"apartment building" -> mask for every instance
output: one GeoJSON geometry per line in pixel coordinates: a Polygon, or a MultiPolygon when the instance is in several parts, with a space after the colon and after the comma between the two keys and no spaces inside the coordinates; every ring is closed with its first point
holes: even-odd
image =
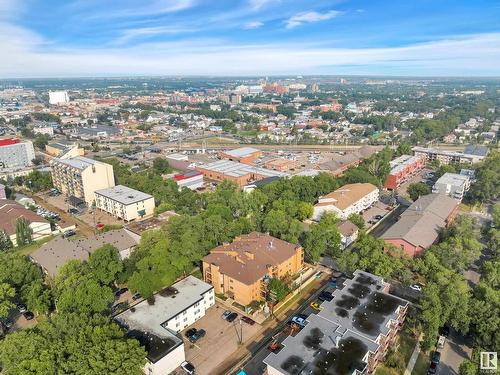
{"type": "Polygon", "coordinates": [[[22,142],[18,139],[0,139],[0,169],[6,169],[19,168],[31,166],[35,155],[32,141],[24,141],[22,142]]]}
{"type": "Polygon", "coordinates": [[[432,193],[445,194],[461,201],[463,198],[465,193],[469,190],[471,182],[470,181],[470,177],[466,175],[453,173],[446,173],[438,179],[435,183],[432,189],[432,193]]]}
{"type": "Polygon", "coordinates": [[[267,234],[253,232],[235,238],[232,243],[222,245],[211,250],[209,255],[203,258],[203,276],[205,281],[213,286],[216,293],[224,294],[244,306],[248,305],[253,301],[262,301],[266,299],[267,288],[265,282],[268,278],[277,278],[281,279],[288,275],[294,275],[302,269],[304,262],[304,252],[300,246],[275,238],[267,234]]]}
{"type": "Polygon", "coordinates": [[[282,342],[283,348],[278,352],[269,354],[263,361],[267,368],[267,375],[324,374],[338,374],[361,375],[374,373],[379,363],[383,361],[389,350],[395,345],[398,333],[404,323],[409,302],[389,294],[389,285],[381,278],[372,274],[356,270],[353,278],[346,281],[341,289],[336,289],[333,293],[334,298],[321,304],[322,311],[307,317],[305,325],[295,336],[289,336],[282,342]]]}
{"type": "Polygon", "coordinates": [[[106,212],[119,219],[121,219],[127,222],[148,217],[153,215],[155,206],[155,201],[153,196],[131,188],[122,185],[119,185],[108,188],[95,191],[95,198],[96,208],[106,212]]]}
{"type": "Polygon", "coordinates": [[[412,150],[416,156],[424,156],[427,162],[435,161],[436,160],[443,164],[474,164],[480,162],[486,157],[488,150],[486,147],[466,147],[464,152],[449,151],[433,148],[426,148],[416,146],[412,150]]]}
{"type": "Polygon", "coordinates": [[[207,309],[215,304],[214,287],[192,276],[188,277],[166,288],[155,295],[153,304],[145,300],[137,304],[132,308],[116,316],[115,320],[123,327],[128,330],[127,336],[138,340],[145,349],[147,354],[147,361],[143,372],[148,375],[163,375],[171,373],[185,360],[185,354],[183,340],[177,334],[205,315],[207,309]]]}
{"type": "Polygon", "coordinates": [[[417,256],[436,242],[439,238],[441,231],[453,222],[457,214],[459,201],[444,194],[431,194],[423,196],[418,199],[400,216],[399,220],[388,229],[381,237],[387,243],[402,249],[408,256],[413,257],[417,256]]]}
{"type": "Polygon", "coordinates": [[[350,214],[355,213],[357,214],[373,205],[379,198],[379,189],[375,186],[369,183],[356,183],[345,185],[338,189],[326,195],[319,198],[318,202],[314,207],[313,220],[318,221],[325,212],[334,212],[341,220],[346,220],[350,214]]]}
{"type": "Polygon", "coordinates": [[[390,162],[391,170],[386,180],[384,187],[389,190],[395,190],[403,183],[407,181],[417,173],[423,169],[425,165],[426,160],[424,156],[420,155],[410,156],[412,155],[402,155],[390,162]]]}
{"type": "Polygon", "coordinates": [[[95,202],[95,191],[115,186],[113,170],[112,165],[97,161],[80,156],[63,159],[54,159],[51,161],[52,173],[52,178],[54,186],[67,196],[83,200],[89,207],[95,202]]]}

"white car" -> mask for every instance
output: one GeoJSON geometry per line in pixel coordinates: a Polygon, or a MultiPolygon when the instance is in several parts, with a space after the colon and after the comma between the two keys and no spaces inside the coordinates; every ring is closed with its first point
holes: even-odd
{"type": "Polygon", "coordinates": [[[181,368],[187,373],[191,375],[195,374],[195,367],[189,362],[187,361],[185,361],[181,363],[181,368]]]}
{"type": "Polygon", "coordinates": [[[296,316],[294,316],[291,321],[296,324],[300,326],[301,327],[305,327],[306,323],[306,320],[304,318],[296,316]]]}
{"type": "Polygon", "coordinates": [[[414,284],[410,286],[411,289],[416,291],[420,292],[422,288],[421,287],[421,286],[417,284],[414,284]]]}

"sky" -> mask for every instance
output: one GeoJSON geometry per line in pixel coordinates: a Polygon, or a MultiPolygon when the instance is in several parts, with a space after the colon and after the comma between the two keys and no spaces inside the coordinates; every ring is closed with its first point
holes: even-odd
{"type": "Polygon", "coordinates": [[[386,0],[380,1],[274,0],[0,0],[0,78],[165,75],[214,75],[218,76],[313,75],[472,76],[500,76],[500,1],[462,0],[386,0]]]}

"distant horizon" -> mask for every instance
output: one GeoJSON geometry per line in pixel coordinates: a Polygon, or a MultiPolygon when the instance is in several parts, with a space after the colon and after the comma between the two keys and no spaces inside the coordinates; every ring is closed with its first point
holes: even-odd
{"type": "Polygon", "coordinates": [[[47,0],[0,0],[0,77],[4,79],[117,77],[130,76],[215,76],[338,75],[432,77],[500,77],[500,6],[496,0],[486,0],[479,3],[466,0],[457,0],[452,3],[436,1],[358,0],[221,0],[216,2],[204,0],[47,0]]]}

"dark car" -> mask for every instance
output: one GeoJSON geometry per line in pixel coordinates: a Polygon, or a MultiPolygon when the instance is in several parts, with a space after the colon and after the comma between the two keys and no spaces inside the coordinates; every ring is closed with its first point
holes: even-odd
{"type": "Polygon", "coordinates": [[[205,336],[206,332],[204,329],[198,329],[194,334],[189,337],[189,341],[192,343],[194,343],[200,339],[205,336]]]}
{"type": "Polygon", "coordinates": [[[65,231],[64,232],[62,236],[63,238],[67,238],[72,236],[76,234],[75,230],[69,229],[65,231]]]}
{"type": "Polygon", "coordinates": [[[439,329],[439,334],[443,336],[448,337],[450,333],[450,326],[446,325],[445,325],[439,329]]]}
{"type": "Polygon", "coordinates": [[[140,293],[135,293],[132,297],[133,300],[135,301],[143,297],[141,295],[140,293]]]}
{"type": "Polygon", "coordinates": [[[6,328],[9,329],[14,325],[14,321],[8,318],[6,319],[5,319],[3,323],[6,328]]]}
{"type": "Polygon", "coordinates": [[[440,361],[441,353],[437,351],[434,351],[434,352],[431,359],[431,363],[438,365],[440,361]]]}
{"type": "Polygon", "coordinates": [[[33,319],[34,318],[34,314],[32,312],[28,311],[27,311],[23,313],[23,317],[24,316],[27,321],[28,319],[28,321],[33,319]]]}
{"type": "Polygon", "coordinates": [[[197,332],[197,329],[196,328],[192,328],[190,329],[185,332],[185,336],[188,338],[189,338],[197,332]]]}
{"type": "Polygon", "coordinates": [[[436,374],[437,369],[437,365],[435,363],[431,363],[427,373],[428,375],[432,375],[436,374]]]}
{"type": "Polygon", "coordinates": [[[112,307],[112,312],[113,314],[124,310],[128,308],[129,306],[128,302],[121,302],[112,307]]]}
{"type": "Polygon", "coordinates": [[[377,220],[381,220],[383,217],[383,215],[376,215],[374,218],[377,220]]]}
{"type": "Polygon", "coordinates": [[[16,305],[16,309],[21,313],[23,313],[27,311],[27,309],[26,305],[25,305],[21,303],[20,303],[16,305]]]}
{"type": "Polygon", "coordinates": [[[115,297],[119,297],[120,296],[128,291],[128,288],[121,288],[114,292],[115,297]]]}
{"type": "Polygon", "coordinates": [[[238,316],[238,314],[233,312],[234,313],[229,314],[226,319],[229,322],[233,322],[238,316]]]}
{"type": "Polygon", "coordinates": [[[73,208],[69,208],[68,211],[68,213],[73,214],[78,214],[79,212],[77,209],[73,208]]]}
{"type": "Polygon", "coordinates": [[[255,323],[256,322],[252,319],[248,317],[244,316],[241,319],[241,320],[250,325],[254,325],[255,323]]]}
{"type": "Polygon", "coordinates": [[[330,301],[334,298],[333,297],[332,293],[326,291],[322,291],[318,297],[318,300],[323,301],[330,301]]]}

